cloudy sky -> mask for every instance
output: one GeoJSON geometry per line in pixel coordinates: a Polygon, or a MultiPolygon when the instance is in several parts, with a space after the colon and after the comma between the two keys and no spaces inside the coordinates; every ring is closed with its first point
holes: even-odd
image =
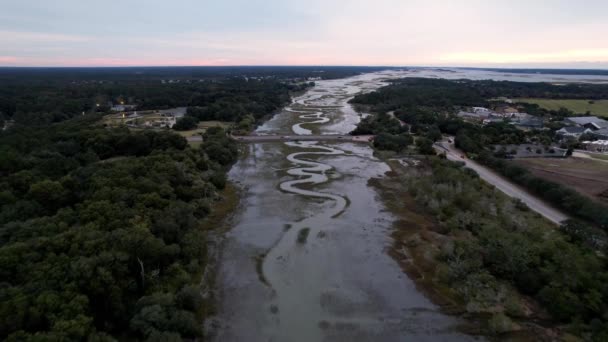
{"type": "Polygon", "coordinates": [[[0,66],[119,66],[142,65],[409,65],[551,67],[608,68],[608,0],[310,0],[62,0],[0,0],[0,66]]]}

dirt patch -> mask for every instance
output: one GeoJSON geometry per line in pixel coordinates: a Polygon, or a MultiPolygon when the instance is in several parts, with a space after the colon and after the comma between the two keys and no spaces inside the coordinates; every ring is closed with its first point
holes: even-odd
{"type": "Polygon", "coordinates": [[[591,159],[581,158],[553,159],[535,158],[512,161],[515,163],[527,169],[534,175],[557,183],[573,189],[578,192],[596,201],[606,204],[608,204],[608,163],[591,159]]]}

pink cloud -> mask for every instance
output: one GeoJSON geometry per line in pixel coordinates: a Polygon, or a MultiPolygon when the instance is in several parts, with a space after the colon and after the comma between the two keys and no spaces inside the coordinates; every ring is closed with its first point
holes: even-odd
{"type": "Polygon", "coordinates": [[[17,57],[11,56],[0,56],[0,65],[11,65],[18,64],[19,60],[17,57]]]}

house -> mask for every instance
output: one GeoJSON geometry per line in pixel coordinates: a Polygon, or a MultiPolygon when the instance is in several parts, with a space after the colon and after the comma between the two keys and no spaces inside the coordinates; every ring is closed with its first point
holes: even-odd
{"type": "Polygon", "coordinates": [[[589,133],[592,131],[589,129],[584,127],[574,126],[566,126],[556,131],[556,134],[561,137],[571,137],[577,139],[578,139],[584,134],[589,133]]]}
{"type": "Polygon", "coordinates": [[[599,140],[595,141],[586,141],[582,143],[585,146],[586,150],[596,152],[608,152],[608,140],[599,140]]]}
{"type": "Polygon", "coordinates": [[[519,113],[518,115],[514,116],[511,123],[517,127],[524,130],[535,129],[542,129],[544,126],[544,122],[542,118],[534,116],[529,114],[523,113],[519,113]]]}
{"type": "Polygon", "coordinates": [[[586,127],[595,130],[603,128],[608,128],[608,121],[598,117],[594,116],[584,116],[580,117],[569,117],[564,120],[564,123],[571,125],[586,127]]]}
{"type": "Polygon", "coordinates": [[[515,126],[521,129],[542,129],[544,126],[543,120],[538,118],[532,118],[530,119],[524,119],[513,123],[515,126]]]}
{"type": "Polygon", "coordinates": [[[461,111],[457,113],[457,116],[462,118],[471,120],[482,121],[489,118],[490,114],[490,112],[473,112],[461,111]]]}

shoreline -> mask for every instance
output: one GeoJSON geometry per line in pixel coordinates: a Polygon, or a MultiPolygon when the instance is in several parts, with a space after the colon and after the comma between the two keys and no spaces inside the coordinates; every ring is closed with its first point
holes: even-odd
{"type": "Polygon", "coordinates": [[[216,204],[215,209],[201,224],[201,228],[206,234],[207,239],[205,247],[207,251],[205,256],[207,265],[200,277],[199,289],[205,305],[199,317],[200,324],[204,327],[203,332],[203,339],[206,340],[213,337],[216,331],[216,325],[215,318],[218,312],[218,304],[222,295],[220,288],[217,287],[217,277],[219,269],[221,266],[221,258],[226,234],[230,229],[232,225],[231,223],[238,211],[238,209],[242,204],[240,196],[243,190],[241,186],[230,181],[227,181],[225,189],[220,194],[221,198],[216,204]]]}

